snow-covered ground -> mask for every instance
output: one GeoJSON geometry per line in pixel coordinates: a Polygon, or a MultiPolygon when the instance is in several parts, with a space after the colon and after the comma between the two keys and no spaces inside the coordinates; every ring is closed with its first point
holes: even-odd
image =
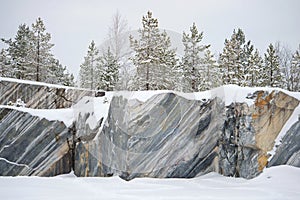
{"type": "Polygon", "coordinates": [[[162,179],[140,178],[127,182],[117,177],[103,178],[96,177],[90,178],[78,178],[71,174],[48,178],[43,177],[0,177],[0,198],[7,200],[55,200],[69,200],[112,199],[124,200],[173,199],[187,200],[192,199],[221,200],[225,199],[236,200],[284,200],[298,200],[300,196],[300,188],[299,184],[300,178],[300,168],[296,168],[289,166],[279,166],[266,169],[264,173],[257,177],[251,180],[247,180],[239,178],[224,177],[215,173],[211,173],[197,178],[189,179],[162,179]]]}

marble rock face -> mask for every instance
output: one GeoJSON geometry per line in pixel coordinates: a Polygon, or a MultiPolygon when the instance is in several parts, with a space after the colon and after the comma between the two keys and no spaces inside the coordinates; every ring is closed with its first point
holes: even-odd
{"type": "Polygon", "coordinates": [[[274,156],[271,160],[268,165],[269,167],[273,166],[282,165],[291,165],[296,167],[300,167],[300,120],[298,120],[289,130],[286,134],[282,139],[281,143],[278,147],[274,156]]]}
{"type": "Polygon", "coordinates": [[[82,128],[75,133],[81,136],[88,134],[86,138],[77,142],[75,153],[75,174],[79,176],[107,176],[118,175],[127,180],[137,177],[183,177],[188,178],[214,171],[229,176],[252,178],[258,175],[268,165],[268,151],[272,150],[276,137],[299,103],[297,99],[289,96],[282,92],[274,92],[258,91],[252,96],[254,104],[250,106],[248,104],[235,102],[225,107],[224,102],[217,97],[206,101],[189,100],[171,93],[156,95],[144,103],[136,100],[129,100],[121,96],[117,96],[112,99],[108,116],[103,128],[99,126],[92,130],[88,131],[89,127],[82,116],[77,122],[82,128]]]}
{"type": "Polygon", "coordinates": [[[95,96],[94,91],[68,87],[58,86],[49,84],[45,84],[36,82],[32,82],[12,81],[13,79],[0,78],[0,105],[6,105],[10,102],[16,102],[19,98],[25,103],[27,108],[42,109],[47,109],[68,108],[78,102],[82,97],[87,96],[95,96]]]}
{"type": "MultiPolygon", "coordinates": [[[[275,140],[283,127],[292,114],[295,109],[299,104],[298,100],[282,92],[275,92],[257,91],[254,95],[255,103],[249,107],[246,103],[233,103],[226,108],[226,116],[222,134],[220,138],[219,165],[220,173],[227,176],[235,176],[247,178],[252,178],[257,176],[267,166],[269,157],[268,152],[272,150],[275,143],[275,140]]],[[[294,133],[297,130],[292,127],[290,132],[294,133]]],[[[300,144],[298,141],[293,144],[300,144]]],[[[292,139],[296,139],[294,135],[292,139]]]]}
{"type": "Polygon", "coordinates": [[[28,175],[37,176],[52,176],[70,172],[72,165],[72,156],[70,150],[70,144],[66,141],[71,141],[72,137],[68,128],[61,121],[50,121],[33,116],[28,113],[8,108],[0,108],[0,176],[7,176],[28,175]]]}
{"type": "Polygon", "coordinates": [[[212,172],[217,172],[226,176],[253,178],[262,172],[265,167],[284,164],[300,167],[300,124],[299,120],[291,126],[282,140],[270,162],[268,152],[273,149],[276,139],[287,122],[299,107],[299,100],[280,91],[256,91],[248,95],[247,103],[243,102],[236,102],[232,99],[223,99],[221,95],[200,100],[190,99],[185,98],[172,92],[156,94],[144,102],[129,97],[118,93],[96,98],[82,96],[95,96],[94,92],[85,90],[49,85],[25,83],[0,78],[0,105],[5,105],[10,101],[15,102],[19,97],[26,103],[26,107],[33,108],[53,109],[69,107],[72,125],[68,127],[61,121],[52,121],[31,114],[12,107],[0,106],[0,175],[12,176],[19,175],[27,175],[50,176],[69,172],[73,169],[76,176],[119,176],[126,180],[130,180],[137,177],[174,178],[189,178],[212,172]]]}
{"type": "MultiPolygon", "coordinates": [[[[224,110],[224,104],[217,98],[204,102],[185,99],[172,93],[156,95],[144,103],[133,100],[128,100],[121,96],[117,96],[112,99],[110,106],[109,114],[102,131],[99,131],[95,137],[89,140],[80,142],[76,145],[75,160],[75,174],[79,176],[105,176],[118,175],[127,180],[137,177],[184,177],[188,178],[218,170],[218,141],[222,129],[224,118],[223,114],[224,110]]],[[[82,121],[80,123],[86,123],[82,121]]]]}

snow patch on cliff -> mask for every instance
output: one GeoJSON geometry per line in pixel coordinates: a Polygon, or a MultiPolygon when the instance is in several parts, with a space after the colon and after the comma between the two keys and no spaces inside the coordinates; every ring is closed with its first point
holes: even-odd
{"type": "Polygon", "coordinates": [[[28,113],[33,116],[36,116],[42,119],[43,118],[44,118],[50,121],[56,121],[54,120],[61,121],[68,127],[71,126],[74,120],[73,108],[59,109],[33,109],[29,108],[21,107],[10,106],[0,105],[0,108],[5,108],[17,110],[19,111],[28,113]]]}

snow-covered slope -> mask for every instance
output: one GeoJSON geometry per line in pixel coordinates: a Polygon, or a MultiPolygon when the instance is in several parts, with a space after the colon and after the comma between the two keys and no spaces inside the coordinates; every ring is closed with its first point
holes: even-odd
{"type": "Polygon", "coordinates": [[[84,199],[89,200],[103,199],[107,200],[112,199],[132,200],[169,199],[181,199],[188,200],[192,199],[221,200],[255,200],[280,200],[284,199],[289,200],[298,200],[300,195],[299,187],[300,173],[300,169],[289,166],[279,166],[267,169],[258,177],[251,180],[247,180],[239,178],[225,177],[215,173],[211,173],[201,177],[190,179],[150,179],[152,178],[137,179],[127,182],[118,177],[104,178],[76,178],[73,174],[63,175],[51,178],[29,177],[0,177],[0,189],[1,199],[10,200],[28,199],[33,200],[59,199],[68,200],[80,200],[84,199]]]}

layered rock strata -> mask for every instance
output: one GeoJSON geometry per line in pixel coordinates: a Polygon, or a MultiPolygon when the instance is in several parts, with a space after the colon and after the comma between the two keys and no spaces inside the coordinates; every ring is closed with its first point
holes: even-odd
{"type": "MultiPolygon", "coordinates": [[[[198,175],[217,170],[218,142],[222,129],[224,118],[223,114],[224,110],[224,104],[217,98],[205,102],[189,100],[183,98],[172,93],[156,95],[144,103],[133,100],[129,101],[121,96],[117,96],[112,99],[108,117],[102,131],[96,130],[96,136],[87,141],[81,141],[76,145],[75,168],[75,174],[79,176],[103,176],[118,175],[127,180],[137,177],[194,177],[198,175]]],[[[77,123],[82,123],[87,124],[83,120],[77,123]]]]}
{"type": "MultiPolygon", "coordinates": [[[[276,138],[284,125],[300,102],[282,92],[275,92],[257,91],[252,96],[254,104],[250,106],[245,103],[234,103],[225,107],[223,101],[216,97],[205,102],[185,99],[172,93],[156,95],[144,103],[133,100],[129,100],[121,96],[112,98],[108,117],[103,129],[97,128],[88,132],[88,139],[77,143],[75,155],[75,174],[79,176],[104,176],[117,175],[129,180],[135,177],[194,177],[208,172],[215,171],[227,176],[234,176],[248,178],[252,178],[258,175],[268,163],[268,151],[272,150],[276,138]]],[[[77,134],[83,136],[88,127],[79,130],[77,134]]],[[[76,122],[84,126],[89,126],[81,119],[76,122]]]]}
{"type": "Polygon", "coordinates": [[[33,116],[28,113],[8,108],[0,108],[0,175],[5,176],[27,175],[42,176],[52,176],[70,172],[72,165],[72,156],[70,150],[70,143],[67,141],[72,141],[72,136],[70,130],[61,121],[50,121],[33,116]]]}
{"type": "Polygon", "coordinates": [[[49,109],[68,108],[78,102],[82,97],[87,96],[95,96],[95,91],[88,90],[69,87],[66,87],[27,81],[27,82],[18,81],[13,79],[0,78],[0,105],[7,105],[11,102],[15,102],[19,99],[25,102],[25,106],[28,108],[41,109],[49,109]]]}
{"type": "MultiPolygon", "coordinates": [[[[275,143],[275,140],[283,127],[292,114],[295,109],[299,104],[298,100],[282,92],[274,92],[258,91],[253,94],[254,105],[249,106],[245,103],[233,103],[226,108],[226,116],[222,134],[220,138],[220,149],[219,153],[220,157],[219,161],[220,167],[220,173],[227,176],[235,176],[247,178],[252,178],[258,175],[267,166],[269,156],[268,151],[272,150],[275,143]]],[[[293,129],[290,131],[293,132],[297,130],[293,129]]]]}
{"type": "Polygon", "coordinates": [[[0,107],[0,175],[27,175],[50,176],[65,173],[73,169],[77,176],[110,176],[117,175],[128,181],[136,177],[179,178],[190,178],[213,171],[229,176],[252,178],[258,175],[267,166],[286,164],[300,167],[299,119],[288,131],[282,140],[270,162],[268,152],[273,149],[276,138],[299,104],[299,100],[279,91],[257,91],[248,96],[248,104],[243,102],[236,102],[226,105],[221,97],[199,100],[184,98],[171,92],[162,94],[158,94],[143,102],[120,95],[115,95],[111,100],[103,99],[95,101],[91,98],[84,98],[81,103],[76,104],[82,96],[89,95],[94,96],[94,92],[90,91],[47,85],[37,85],[15,82],[11,82],[1,79],[0,84],[0,104],[5,104],[9,101],[14,101],[19,98],[25,101],[27,107],[36,108],[53,108],[72,107],[74,114],[74,123],[69,128],[61,121],[52,121],[9,107],[0,107]],[[107,118],[99,117],[102,110],[97,109],[109,106],[107,118]],[[99,107],[94,104],[104,104],[99,107]]]}
{"type": "Polygon", "coordinates": [[[281,141],[281,145],[279,145],[276,151],[276,153],[268,165],[269,167],[273,166],[282,165],[291,165],[296,167],[300,167],[300,120],[298,120],[288,131],[281,141]]]}

